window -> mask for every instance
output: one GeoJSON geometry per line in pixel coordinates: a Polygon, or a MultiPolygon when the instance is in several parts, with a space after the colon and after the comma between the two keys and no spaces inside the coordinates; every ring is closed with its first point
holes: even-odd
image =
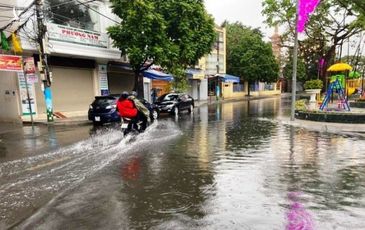
{"type": "Polygon", "coordinates": [[[73,27],[74,28],[82,29],[91,31],[100,32],[100,16],[95,12],[98,11],[98,7],[95,5],[85,3],[85,5],[79,3],[76,1],[68,1],[67,3],[63,0],[47,0],[46,5],[48,9],[46,16],[48,21],[56,24],[73,27]],[[86,7],[86,5],[90,7],[86,7]]]}

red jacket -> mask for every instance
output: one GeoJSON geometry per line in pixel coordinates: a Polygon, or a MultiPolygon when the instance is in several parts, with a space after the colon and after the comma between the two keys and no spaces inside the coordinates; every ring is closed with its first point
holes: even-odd
{"type": "Polygon", "coordinates": [[[137,115],[138,110],[136,108],[134,104],[131,100],[127,99],[119,99],[117,103],[117,108],[121,117],[131,118],[135,118],[137,115]]]}

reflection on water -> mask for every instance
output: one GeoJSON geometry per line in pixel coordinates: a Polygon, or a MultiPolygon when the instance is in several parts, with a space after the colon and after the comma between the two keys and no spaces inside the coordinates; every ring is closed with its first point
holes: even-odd
{"type": "MultiPolygon", "coordinates": [[[[30,227],[40,229],[85,229],[270,229],[363,229],[365,216],[365,140],[358,137],[320,133],[284,125],[273,122],[277,116],[283,116],[280,99],[268,99],[210,105],[197,108],[194,115],[183,114],[177,118],[165,118],[146,133],[123,145],[113,144],[108,141],[103,144],[100,138],[110,132],[94,130],[93,135],[86,141],[93,148],[77,153],[85,157],[77,161],[78,165],[59,172],[75,174],[87,172],[75,170],[81,165],[88,166],[99,165],[99,170],[87,175],[81,182],[60,194],[53,201],[17,227],[23,229],[30,227]],[[98,165],[104,159],[108,159],[109,164],[98,165]]],[[[72,147],[66,155],[72,157],[72,147]]]]}

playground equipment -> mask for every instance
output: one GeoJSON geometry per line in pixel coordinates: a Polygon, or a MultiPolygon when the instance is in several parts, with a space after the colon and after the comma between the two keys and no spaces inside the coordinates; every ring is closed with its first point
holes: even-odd
{"type": "Polygon", "coordinates": [[[327,90],[326,96],[325,97],[320,107],[320,110],[323,111],[328,105],[334,92],[336,92],[338,96],[338,109],[343,109],[347,111],[350,111],[350,106],[349,106],[347,98],[344,92],[343,88],[339,79],[337,78],[336,80],[331,82],[327,90]]]}
{"type": "MultiPolygon", "coordinates": [[[[348,101],[348,96],[350,92],[351,94],[355,92],[356,88],[352,85],[352,87],[347,87],[346,80],[346,78],[344,74],[336,74],[331,77],[331,79],[329,87],[328,87],[326,95],[321,104],[320,109],[322,111],[326,108],[331,100],[331,96],[332,98],[335,92],[336,93],[338,97],[338,109],[343,109],[347,111],[350,111],[350,107],[348,101]],[[345,92],[344,87],[346,87],[347,91],[348,92],[345,92]]],[[[331,66],[326,70],[329,72],[347,72],[352,70],[351,66],[345,63],[338,63],[331,66]]]]}

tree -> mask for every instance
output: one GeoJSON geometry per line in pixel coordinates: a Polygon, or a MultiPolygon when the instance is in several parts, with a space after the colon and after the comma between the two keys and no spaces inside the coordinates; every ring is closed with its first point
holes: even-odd
{"type": "Polygon", "coordinates": [[[147,69],[153,64],[159,65],[165,70],[175,75],[175,86],[185,87],[186,78],[185,71],[187,66],[195,64],[201,57],[210,52],[212,46],[215,38],[214,25],[214,20],[207,13],[204,7],[203,1],[197,1],[183,0],[179,1],[173,0],[137,0],[133,1],[125,0],[111,0],[113,13],[119,16],[121,20],[120,24],[108,28],[108,32],[114,41],[114,45],[120,49],[123,55],[128,55],[130,62],[135,74],[135,88],[139,95],[143,95],[143,77],[139,74],[147,69]]]}
{"type": "MultiPolygon", "coordinates": [[[[279,75],[279,66],[273,54],[271,44],[264,42],[262,33],[258,29],[254,29],[245,26],[238,22],[232,24],[225,21],[224,26],[226,27],[227,39],[227,72],[241,77],[241,79],[248,81],[250,84],[255,81],[271,82],[276,81],[279,75]]],[[[247,94],[251,94],[249,90],[247,94]]]]}
{"type": "MultiPolygon", "coordinates": [[[[359,33],[364,30],[365,27],[364,0],[327,0],[321,2],[315,12],[311,15],[311,19],[307,24],[305,35],[312,41],[308,43],[316,44],[316,49],[311,51],[316,53],[325,60],[324,64],[319,72],[322,73],[322,77],[325,77],[326,70],[329,65],[335,61],[336,49],[339,46],[350,37],[359,33]]],[[[266,22],[269,26],[282,25],[286,27],[286,31],[283,36],[283,46],[293,47],[293,43],[295,28],[295,20],[296,10],[294,1],[286,0],[263,0],[263,13],[266,17],[266,22]]],[[[299,45],[301,46],[302,41],[299,41],[299,45]]]]}
{"type": "MultiPolygon", "coordinates": [[[[290,80],[292,79],[293,71],[293,53],[292,48],[291,51],[289,53],[288,59],[283,69],[283,75],[286,79],[290,80]]],[[[297,77],[298,81],[304,81],[308,80],[305,63],[303,59],[302,58],[298,58],[297,67],[297,77]]]]}

